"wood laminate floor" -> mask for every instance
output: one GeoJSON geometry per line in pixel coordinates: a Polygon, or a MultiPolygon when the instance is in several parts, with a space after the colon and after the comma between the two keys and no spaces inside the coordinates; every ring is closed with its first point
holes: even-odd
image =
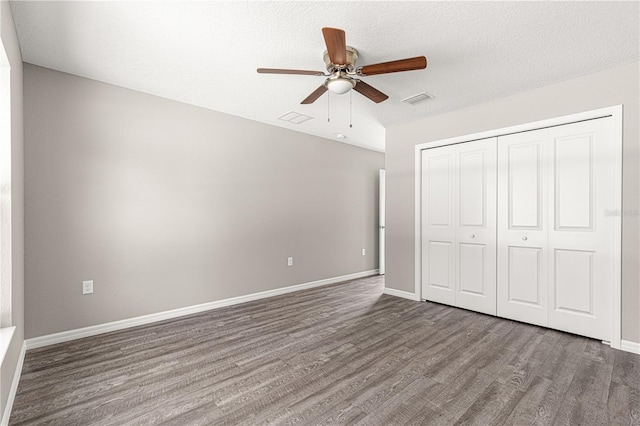
{"type": "Polygon", "coordinates": [[[384,278],[372,277],[295,293],[28,351],[11,418],[10,425],[250,425],[269,424],[330,425],[472,424],[485,425],[640,425],[640,356],[616,350],[591,339],[431,303],[421,303],[382,294],[384,278]]]}

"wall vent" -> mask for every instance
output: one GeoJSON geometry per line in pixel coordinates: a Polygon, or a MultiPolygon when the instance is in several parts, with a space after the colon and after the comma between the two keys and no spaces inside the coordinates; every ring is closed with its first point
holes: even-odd
{"type": "Polygon", "coordinates": [[[415,95],[406,98],[401,101],[411,105],[415,105],[434,98],[434,96],[426,92],[422,92],[415,95]]]}
{"type": "Polygon", "coordinates": [[[300,124],[309,120],[313,119],[313,117],[302,114],[292,111],[290,111],[279,117],[278,118],[278,119],[295,124],[300,124]]]}

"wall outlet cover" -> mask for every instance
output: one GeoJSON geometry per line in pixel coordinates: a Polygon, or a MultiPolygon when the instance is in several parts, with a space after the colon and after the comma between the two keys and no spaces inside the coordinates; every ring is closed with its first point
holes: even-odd
{"type": "Polygon", "coordinates": [[[83,281],[82,284],[82,294],[90,294],[94,293],[93,286],[93,281],[91,280],[87,281],[83,281]]]}

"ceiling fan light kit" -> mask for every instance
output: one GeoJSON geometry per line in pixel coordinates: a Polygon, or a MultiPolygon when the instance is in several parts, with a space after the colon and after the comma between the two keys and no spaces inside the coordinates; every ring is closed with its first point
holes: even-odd
{"type": "Polygon", "coordinates": [[[356,67],[356,62],[359,56],[358,52],[355,48],[346,45],[346,36],[344,30],[324,27],[322,31],[327,49],[324,53],[323,57],[328,74],[319,71],[267,68],[258,68],[257,73],[274,74],[296,74],[328,77],[325,82],[300,103],[305,104],[310,104],[314,102],[328,90],[337,94],[344,94],[353,89],[376,103],[386,100],[388,96],[354,76],[363,77],[398,72],[425,69],[427,65],[426,57],[423,56],[369,65],[361,67],[356,67]]]}
{"type": "Polygon", "coordinates": [[[344,72],[340,71],[328,78],[325,82],[326,87],[332,92],[338,94],[344,94],[348,92],[356,86],[356,80],[350,77],[344,72]]]}

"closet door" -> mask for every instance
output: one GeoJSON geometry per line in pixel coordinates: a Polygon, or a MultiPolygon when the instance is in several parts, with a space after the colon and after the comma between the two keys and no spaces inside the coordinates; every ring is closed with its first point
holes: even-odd
{"type": "Polygon", "coordinates": [[[550,143],[549,147],[553,160],[551,167],[550,197],[549,265],[550,295],[549,326],[555,328],[608,341],[611,336],[611,296],[613,263],[611,258],[612,236],[615,231],[613,220],[605,214],[614,208],[614,155],[611,140],[613,134],[611,117],[549,128],[550,143]]]}
{"type": "Polygon", "coordinates": [[[422,151],[422,298],[428,300],[491,314],[496,314],[496,224],[496,138],[429,149],[422,151]]]}
{"type": "Polygon", "coordinates": [[[422,150],[422,180],[421,184],[422,200],[421,218],[422,230],[421,246],[422,260],[422,298],[428,300],[451,305],[455,305],[455,224],[454,211],[455,184],[454,179],[455,149],[454,145],[422,150]]]}
{"type": "Polygon", "coordinates": [[[492,138],[456,145],[456,216],[455,220],[456,260],[455,264],[456,272],[456,306],[493,315],[496,315],[496,138],[492,138]]]}
{"type": "Polygon", "coordinates": [[[544,326],[548,324],[547,282],[548,256],[547,243],[547,212],[549,207],[547,201],[547,159],[548,129],[544,129],[498,137],[498,243],[497,312],[498,316],[544,326]]]}

